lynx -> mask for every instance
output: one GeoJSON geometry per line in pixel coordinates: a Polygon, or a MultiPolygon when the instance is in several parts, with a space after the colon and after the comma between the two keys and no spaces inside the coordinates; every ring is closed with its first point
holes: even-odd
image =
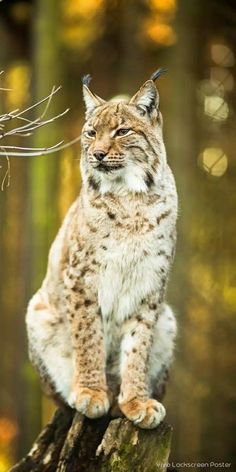
{"type": "Polygon", "coordinates": [[[154,82],[161,71],[156,71],[129,101],[105,101],[91,91],[87,75],[83,82],[83,93],[86,110],[86,118],[81,137],[81,164],[82,186],[80,194],[69,210],[50,250],[47,273],[41,287],[29,303],[26,320],[28,334],[30,359],[38,372],[45,392],[57,401],[62,401],[91,419],[105,415],[112,405],[139,427],[148,429],[155,428],[165,417],[165,409],[160,401],[161,392],[172,357],[176,332],[176,321],[172,311],[165,301],[167,281],[175,250],[177,207],[177,196],[174,178],[166,160],[166,155],[162,134],[162,117],[159,107],[159,95],[154,82]]]}

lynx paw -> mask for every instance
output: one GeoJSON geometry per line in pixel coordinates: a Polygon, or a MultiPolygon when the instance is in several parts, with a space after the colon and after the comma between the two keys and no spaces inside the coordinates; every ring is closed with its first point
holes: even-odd
{"type": "Polygon", "coordinates": [[[152,429],[158,426],[160,422],[164,419],[166,412],[164,406],[159,402],[153,399],[150,399],[146,401],[141,401],[137,399],[134,399],[124,404],[120,404],[120,408],[126,417],[130,420],[136,425],[144,429],[152,429]]]}
{"type": "Polygon", "coordinates": [[[76,392],[72,392],[69,399],[69,404],[73,407],[78,411],[90,418],[98,418],[104,415],[108,412],[110,406],[108,397],[106,392],[102,390],[96,390],[84,387],[85,388],[79,388],[76,392]]]}

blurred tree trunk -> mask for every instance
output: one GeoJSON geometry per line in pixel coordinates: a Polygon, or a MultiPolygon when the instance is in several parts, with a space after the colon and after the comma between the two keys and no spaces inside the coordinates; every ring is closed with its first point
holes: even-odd
{"type": "MultiPolygon", "coordinates": [[[[59,167],[58,162],[59,156],[56,154],[43,157],[34,158],[31,162],[31,209],[32,231],[32,256],[31,272],[33,283],[33,289],[37,289],[45,272],[46,260],[47,251],[55,232],[55,228],[58,224],[57,211],[55,211],[55,200],[57,196],[58,184],[58,173],[59,167]],[[38,251],[43,257],[38,258],[38,251]]],[[[60,85],[61,78],[60,71],[60,50],[58,37],[60,28],[59,4],[58,0],[38,0],[35,7],[35,13],[36,21],[34,25],[33,68],[33,94],[35,102],[48,95],[54,85],[60,85]]],[[[60,134],[59,124],[57,121],[40,129],[33,137],[33,146],[49,146],[54,144],[61,139],[60,134]]],[[[50,105],[49,109],[47,113],[47,117],[56,115],[61,109],[61,100],[60,95],[57,95],[50,105]]]]}
{"type": "Polygon", "coordinates": [[[97,420],[88,420],[78,413],[73,414],[72,410],[64,411],[58,409],[52,421],[47,425],[37,439],[28,455],[12,468],[10,472],[75,472],[124,472],[165,472],[167,468],[172,432],[171,427],[163,423],[155,430],[142,430],[134,426],[128,420],[119,418],[109,421],[108,417],[97,420]]]}
{"type": "MultiPolygon", "coordinates": [[[[178,395],[180,399],[183,395],[183,388],[190,391],[195,381],[194,374],[196,354],[192,342],[194,330],[190,321],[190,308],[192,304],[189,300],[192,287],[190,278],[193,249],[193,238],[190,230],[194,214],[195,222],[197,209],[194,208],[196,195],[199,202],[198,188],[196,184],[198,172],[197,163],[197,158],[199,150],[199,119],[197,113],[197,96],[196,92],[200,76],[203,34],[199,35],[199,31],[201,27],[201,6],[197,0],[182,0],[179,4],[176,20],[176,32],[178,40],[170,59],[170,66],[167,62],[169,86],[169,92],[167,100],[167,110],[169,110],[169,119],[165,122],[164,131],[166,135],[166,143],[168,159],[176,179],[181,211],[185,218],[180,218],[178,224],[178,242],[174,267],[169,289],[170,299],[174,306],[181,307],[181,324],[180,328],[181,334],[181,360],[178,356],[173,374],[174,378],[174,387],[170,395],[170,405],[178,395]],[[175,282],[177,278],[182,287],[187,287],[186,291],[178,290],[175,282]]],[[[185,401],[179,404],[178,408],[173,411],[173,419],[175,426],[175,448],[177,452],[176,460],[183,458],[183,445],[185,438],[189,438],[188,448],[189,460],[197,457],[200,446],[200,432],[199,428],[200,408],[199,401],[194,396],[194,403],[191,395],[184,394],[185,401]],[[182,421],[186,417],[192,419],[189,421],[182,421]]]]}
{"type": "MultiPolygon", "coordinates": [[[[25,295],[25,307],[32,295],[39,287],[45,274],[48,250],[58,225],[57,203],[59,159],[59,154],[55,155],[35,157],[29,160],[28,167],[27,207],[24,214],[27,218],[27,222],[24,227],[27,247],[27,252],[25,256],[25,267],[23,271],[27,289],[25,295]]],[[[34,14],[35,20],[33,24],[32,43],[33,66],[32,73],[32,102],[36,102],[49,94],[52,89],[53,85],[59,85],[61,80],[60,73],[60,60],[58,34],[60,23],[58,17],[58,0],[38,0],[34,6],[34,14]]],[[[24,408],[19,404],[19,429],[25,433],[21,437],[18,449],[18,457],[22,455],[42,426],[42,396],[38,379],[31,368],[26,357],[25,362],[25,369],[24,408]]],[[[40,129],[32,136],[31,143],[32,147],[50,146],[61,140],[59,126],[56,122],[40,129]]],[[[46,118],[56,115],[60,107],[60,97],[55,96],[47,112],[46,118]]],[[[25,339],[24,307],[21,323],[23,332],[22,337],[25,339]]],[[[45,109],[42,105],[41,113],[45,109]]]]}

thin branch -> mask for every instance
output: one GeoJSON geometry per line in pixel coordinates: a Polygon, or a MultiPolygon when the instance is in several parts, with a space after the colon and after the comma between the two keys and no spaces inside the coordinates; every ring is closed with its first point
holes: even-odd
{"type": "Polygon", "coordinates": [[[2,181],[1,184],[1,191],[5,190],[4,189],[5,186],[6,188],[10,186],[11,173],[10,172],[10,160],[8,155],[6,151],[5,153],[5,157],[7,162],[7,169],[4,176],[2,181]],[[5,183],[6,181],[6,185],[5,183]]]}
{"type": "MultiPolygon", "coordinates": [[[[0,87],[0,91],[10,91],[13,89],[5,88],[0,87]]],[[[5,71],[0,71],[0,77],[4,72],[5,71]]]]}
{"type": "MultiPolygon", "coordinates": [[[[20,153],[22,152],[8,152],[8,156],[13,157],[33,157],[45,155],[50,154],[56,151],[61,151],[59,150],[65,149],[69,147],[77,142],[81,139],[81,136],[77,136],[77,137],[67,143],[66,143],[63,145],[59,145],[59,146],[52,149],[53,148],[45,148],[45,151],[41,152],[35,151],[37,152],[27,152],[27,151],[20,153]]],[[[5,153],[1,151],[1,146],[0,148],[0,156],[5,156],[5,153]]]]}
{"type": "Polygon", "coordinates": [[[40,121],[41,117],[38,118],[33,121],[29,121],[27,124],[11,130],[6,132],[1,133],[0,138],[1,139],[2,139],[6,136],[15,135],[27,136],[31,135],[29,134],[28,133],[46,125],[47,124],[51,123],[65,115],[69,110],[69,108],[68,107],[65,111],[49,119],[44,121],[40,121]],[[24,133],[26,132],[27,134],[24,133]]]}
{"type": "MultiPolygon", "coordinates": [[[[59,114],[47,119],[45,117],[49,109],[53,97],[58,93],[62,86],[53,86],[49,95],[30,106],[22,110],[18,109],[15,109],[7,113],[0,115],[0,142],[6,138],[11,136],[26,137],[31,136],[35,131],[52,123],[65,115],[70,110],[68,108],[59,114]],[[26,114],[36,109],[43,104],[45,104],[44,108],[41,114],[33,120],[28,117],[26,114]],[[14,120],[24,123],[18,123],[18,126],[14,126],[9,130],[6,129],[6,124],[14,120]]],[[[71,141],[65,144],[63,140],[49,147],[35,147],[7,145],[0,145],[0,156],[5,157],[7,161],[7,170],[1,184],[1,190],[10,185],[10,157],[32,157],[50,154],[67,148],[80,140],[80,136],[78,136],[71,141]]],[[[0,77],[4,72],[0,71],[0,77]]],[[[0,89],[1,90],[8,90],[6,89],[0,89]]]]}
{"type": "MultiPolygon", "coordinates": [[[[52,90],[49,95],[37,102],[29,107],[28,107],[17,114],[18,115],[13,117],[18,117],[33,109],[37,107],[43,103],[44,103],[47,101],[51,101],[52,96],[53,96],[63,87],[59,86],[56,88],[54,85],[52,89],[52,90]]],[[[39,118],[43,117],[45,114],[45,112],[43,112],[43,113],[39,118]]],[[[18,111],[17,109],[16,111],[18,111]]],[[[47,109],[47,106],[46,107],[47,109]]]]}
{"type": "Polygon", "coordinates": [[[48,147],[37,147],[39,148],[31,147],[13,146],[4,146],[4,149],[8,149],[21,150],[29,151],[33,150],[38,151],[45,151],[57,148],[59,146],[65,142],[63,140],[52,146],[47,148],[48,147]]]}
{"type": "Polygon", "coordinates": [[[2,115],[0,115],[0,122],[5,121],[7,121],[13,118],[15,118],[15,114],[14,116],[13,114],[18,112],[19,110],[20,109],[16,109],[12,111],[2,115]]]}

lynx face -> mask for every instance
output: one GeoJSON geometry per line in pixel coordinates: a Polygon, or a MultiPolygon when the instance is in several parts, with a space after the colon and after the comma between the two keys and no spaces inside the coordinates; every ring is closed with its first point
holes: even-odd
{"type": "Polygon", "coordinates": [[[83,128],[81,141],[82,145],[82,160],[81,164],[83,175],[91,186],[98,189],[103,193],[109,191],[118,191],[122,188],[132,191],[145,192],[160,180],[163,165],[166,161],[165,152],[162,136],[162,120],[159,107],[158,93],[153,81],[149,79],[129,102],[106,102],[95,95],[84,84],[84,98],[87,110],[86,116],[87,120],[83,128]]]}

